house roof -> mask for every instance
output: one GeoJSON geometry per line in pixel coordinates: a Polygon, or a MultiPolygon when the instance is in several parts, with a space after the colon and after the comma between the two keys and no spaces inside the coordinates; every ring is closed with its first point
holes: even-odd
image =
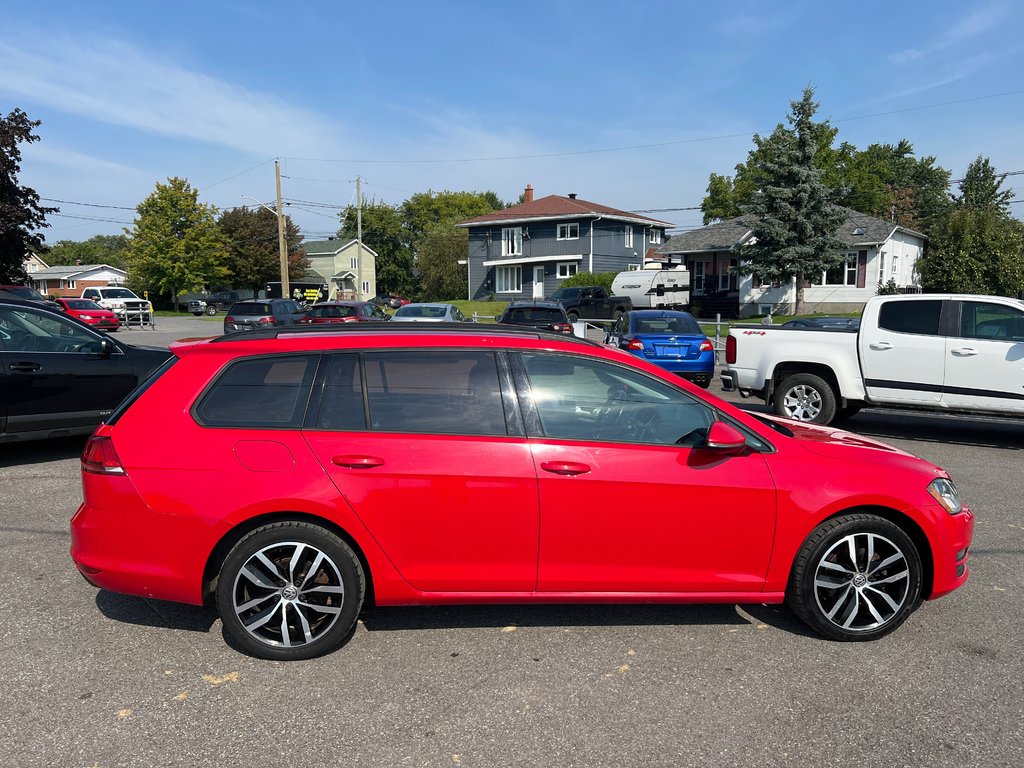
{"type": "MultiPolygon", "coordinates": [[[[751,233],[752,216],[740,216],[673,236],[658,250],[658,254],[676,254],[730,251],[745,241],[751,233]]],[[[925,234],[846,208],[847,217],[835,233],[838,238],[847,242],[850,246],[877,245],[885,242],[898,230],[926,240],[925,234]]]]}
{"type": "Polygon", "coordinates": [[[125,270],[105,264],[91,264],[89,265],[68,265],[48,267],[47,268],[38,270],[29,274],[30,279],[34,280],[39,279],[68,279],[84,273],[103,269],[119,273],[123,275],[128,274],[125,270]]]}
{"type": "Polygon", "coordinates": [[[543,219],[561,219],[591,216],[617,219],[651,226],[670,227],[670,223],[576,198],[554,195],[550,195],[530,202],[526,202],[503,210],[486,214],[461,222],[456,226],[469,227],[497,223],[510,223],[543,219]]]}
{"type": "MultiPolygon", "coordinates": [[[[317,241],[303,241],[302,246],[304,251],[307,256],[312,255],[333,255],[345,249],[358,242],[358,238],[356,238],[346,241],[339,239],[333,239],[317,241]]],[[[376,257],[378,254],[363,242],[363,249],[371,253],[376,257]]]]}

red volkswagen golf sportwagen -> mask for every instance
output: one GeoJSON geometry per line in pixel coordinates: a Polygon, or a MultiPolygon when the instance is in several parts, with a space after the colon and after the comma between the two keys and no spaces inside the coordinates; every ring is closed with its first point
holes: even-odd
{"type": "Polygon", "coordinates": [[[347,639],[366,601],[379,605],[554,602],[787,603],[819,633],[837,640],[871,640],[896,629],[923,600],[940,597],[965,583],[973,519],[944,470],[900,450],[845,432],[746,413],[630,354],[571,337],[513,327],[354,323],[326,326],[276,328],[171,346],[175,355],[96,431],[82,457],[84,501],[72,522],[72,558],[89,582],[113,591],[196,604],[216,602],[226,631],[246,652],[269,659],[303,659],[331,651],[347,639]],[[178,439],[153,441],[153,424],[178,439]]]}

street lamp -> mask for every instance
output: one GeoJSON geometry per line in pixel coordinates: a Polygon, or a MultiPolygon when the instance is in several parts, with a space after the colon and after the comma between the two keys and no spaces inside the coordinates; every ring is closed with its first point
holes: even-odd
{"type": "Polygon", "coordinates": [[[253,197],[246,195],[241,195],[242,198],[251,200],[263,208],[275,214],[277,218],[280,262],[281,282],[281,294],[282,298],[290,298],[290,290],[288,270],[288,258],[283,214],[279,206],[276,210],[253,197]]]}

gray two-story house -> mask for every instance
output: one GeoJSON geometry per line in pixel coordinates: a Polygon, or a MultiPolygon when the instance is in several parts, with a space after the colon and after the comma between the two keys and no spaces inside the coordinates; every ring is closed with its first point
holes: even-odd
{"type": "Polygon", "coordinates": [[[559,288],[563,280],[580,272],[618,272],[640,268],[648,251],[660,247],[666,240],[666,230],[672,224],[576,198],[575,194],[564,196],[552,195],[534,200],[532,187],[527,185],[523,203],[504,210],[482,215],[457,224],[468,229],[468,276],[469,298],[479,300],[493,296],[500,300],[543,298],[559,288]]]}

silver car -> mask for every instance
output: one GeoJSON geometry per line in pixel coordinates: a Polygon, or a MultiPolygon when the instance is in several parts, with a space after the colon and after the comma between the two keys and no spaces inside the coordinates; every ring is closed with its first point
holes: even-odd
{"type": "Polygon", "coordinates": [[[392,317],[392,322],[471,322],[471,320],[465,317],[458,307],[447,303],[411,303],[400,307],[392,317]]]}

